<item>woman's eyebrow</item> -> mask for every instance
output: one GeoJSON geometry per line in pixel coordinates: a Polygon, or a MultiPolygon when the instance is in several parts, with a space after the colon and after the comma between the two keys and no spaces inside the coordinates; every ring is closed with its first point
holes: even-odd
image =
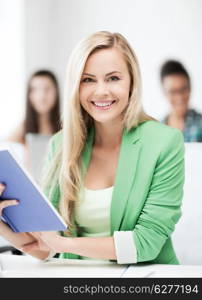
{"type": "Polygon", "coordinates": [[[97,77],[95,75],[88,73],[83,73],[82,75],[90,76],[93,77],[97,77]]]}
{"type": "Polygon", "coordinates": [[[106,74],[106,76],[107,76],[111,75],[115,73],[120,73],[121,75],[121,72],[119,71],[113,71],[106,74]]]}
{"type": "MultiPolygon", "coordinates": [[[[113,71],[108,73],[104,76],[108,76],[115,73],[122,73],[118,71],[113,71]]],[[[82,75],[90,76],[93,77],[97,77],[95,75],[88,73],[83,73],[82,75]]]]}

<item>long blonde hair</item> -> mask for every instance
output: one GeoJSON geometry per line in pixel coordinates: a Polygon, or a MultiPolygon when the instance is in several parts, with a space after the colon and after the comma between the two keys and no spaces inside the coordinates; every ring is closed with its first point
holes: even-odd
{"type": "Polygon", "coordinates": [[[45,185],[49,187],[49,198],[51,198],[56,184],[58,184],[60,189],[60,204],[59,208],[62,216],[71,229],[72,223],[73,211],[74,205],[78,198],[78,195],[82,186],[81,163],[81,154],[86,142],[88,130],[93,124],[93,120],[81,106],[79,99],[79,90],[81,78],[87,59],[91,54],[100,49],[106,49],[114,47],[120,50],[124,57],[127,64],[131,80],[129,103],[125,112],[123,123],[127,131],[141,123],[152,118],[144,113],[141,102],[141,79],[138,61],[136,56],[133,50],[125,38],[120,33],[112,33],[104,31],[100,31],[81,41],[74,50],[71,55],[67,68],[67,77],[65,83],[65,95],[63,113],[63,119],[62,142],[53,159],[47,172],[48,176],[46,176],[45,185]]]}

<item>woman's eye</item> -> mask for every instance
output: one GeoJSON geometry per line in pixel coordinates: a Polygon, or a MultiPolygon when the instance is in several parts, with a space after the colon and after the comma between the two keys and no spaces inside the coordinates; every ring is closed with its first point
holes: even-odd
{"type": "Polygon", "coordinates": [[[115,76],[111,76],[109,79],[109,81],[116,81],[120,79],[119,77],[115,76]]]}
{"type": "Polygon", "coordinates": [[[86,78],[82,79],[82,82],[86,83],[91,82],[93,82],[93,79],[91,78],[86,78]]]}

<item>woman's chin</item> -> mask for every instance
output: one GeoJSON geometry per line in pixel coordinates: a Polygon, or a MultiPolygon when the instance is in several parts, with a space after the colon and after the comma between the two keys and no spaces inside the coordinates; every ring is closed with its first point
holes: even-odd
{"type": "Polygon", "coordinates": [[[95,116],[97,117],[93,117],[94,122],[97,123],[105,125],[103,124],[109,124],[114,123],[112,124],[119,122],[121,122],[121,118],[116,116],[111,116],[99,117],[95,116]]]}

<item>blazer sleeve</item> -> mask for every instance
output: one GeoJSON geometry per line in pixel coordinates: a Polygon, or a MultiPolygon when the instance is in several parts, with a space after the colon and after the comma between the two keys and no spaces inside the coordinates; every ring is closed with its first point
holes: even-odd
{"type": "Polygon", "coordinates": [[[174,230],[175,226],[181,215],[181,203],[183,195],[184,175],[184,143],[182,134],[178,131],[174,131],[174,132],[163,148],[160,155],[154,172],[152,181],[146,201],[133,232],[133,236],[137,252],[137,262],[149,261],[155,259],[158,255],[164,244],[174,230]]]}
{"type": "Polygon", "coordinates": [[[183,196],[184,174],[184,142],[183,137],[180,131],[173,130],[171,135],[167,136],[165,142],[162,147],[154,172],[150,188],[144,205],[133,231],[120,231],[114,232],[114,238],[118,264],[119,263],[133,263],[149,261],[153,260],[157,257],[166,241],[174,230],[175,226],[181,215],[181,203],[183,196]],[[127,243],[127,252],[125,246],[127,243]]]}

